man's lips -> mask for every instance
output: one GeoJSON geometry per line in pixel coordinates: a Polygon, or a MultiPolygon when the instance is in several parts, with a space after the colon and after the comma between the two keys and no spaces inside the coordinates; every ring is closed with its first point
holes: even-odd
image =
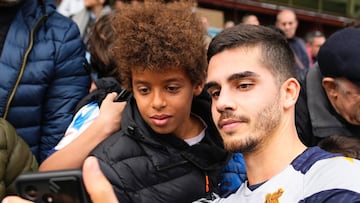
{"type": "Polygon", "coordinates": [[[229,119],[223,119],[225,120],[221,120],[218,125],[219,128],[225,130],[231,130],[235,128],[241,124],[242,123],[243,123],[242,121],[229,119]]]}

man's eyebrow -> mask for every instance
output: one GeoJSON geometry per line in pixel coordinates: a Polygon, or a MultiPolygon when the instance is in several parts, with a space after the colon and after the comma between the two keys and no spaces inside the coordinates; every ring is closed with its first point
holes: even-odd
{"type": "Polygon", "coordinates": [[[212,87],[220,85],[216,82],[209,82],[205,84],[204,89],[207,90],[212,87]]]}
{"type": "Polygon", "coordinates": [[[259,75],[253,72],[249,71],[244,71],[246,72],[242,72],[233,74],[229,77],[228,76],[227,82],[230,82],[234,80],[239,79],[250,77],[259,77],[259,75]]]}
{"type": "MultiPolygon", "coordinates": [[[[227,82],[230,82],[234,80],[250,77],[259,77],[259,75],[253,72],[249,71],[243,71],[245,72],[235,73],[233,74],[227,78],[227,82]]],[[[206,83],[204,87],[205,89],[206,90],[215,86],[219,86],[219,83],[213,81],[209,81],[211,82],[206,83]]]]}

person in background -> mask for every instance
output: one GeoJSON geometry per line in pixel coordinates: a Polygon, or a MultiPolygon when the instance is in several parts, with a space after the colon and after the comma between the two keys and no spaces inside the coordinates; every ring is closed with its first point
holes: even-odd
{"type": "Polygon", "coordinates": [[[340,153],[345,156],[351,158],[360,159],[360,139],[357,137],[352,136],[335,135],[331,135],[319,141],[318,146],[327,151],[334,153],[340,153]]]}
{"type": "Polygon", "coordinates": [[[360,20],[359,19],[355,19],[351,21],[345,23],[344,25],[345,29],[347,27],[357,28],[360,28],[360,20]]]}
{"type": "Polygon", "coordinates": [[[116,9],[120,9],[122,8],[124,4],[131,4],[135,6],[143,2],[143,0],[115,0],[113,4],[113,8],[116,9]]]}
{"type": "Polygon", "coordinates": [[[224,29],[229,28],[235,26],[235,22],[230,20],[228,21],[226,21],[224,25],[224,29]]]}
{"type": "MultiPolygon", "coordinates": [[[[112,20],[114,16],[115,11],[105,14],[98,19],[95,23],[89,34],[89,39],[87,43],[88,50],[90,54],[90,69],[93,77],[92,83],[90,89],[90,93],[97,89],[108,89],[110,86],[113,92],[121,92],[120,86],[120,82],[118,70],[115,63],[111,57],[109,51],[112,44],[115,39],[115,35],[114,31],[111,26],[112,20]]],[[[105,92],[111,92],[110,91],[105,92]]]]}
{"type": "Polygon", "coordinates": [[[324,34],[320,31],[318,30],[315,30],[308,32],[305,37],[306,46],[309,58],[310,58],[310,67],[313,67],[316,62],[317,64],[317,58],[320,47],[323,45],[326,40],[326,38],[324,34]]]}
{"type": "Polygon", "coordinates": [[[89,73],[85,70],[85,50],[76,25],[69,19],[56,12],[54,1],[46,0],[0,0],[0,75],[0,116],[9,121],[16,128],[17,134],[25,140],[40,163],[47,157],[48,153],[59,141],[63,136],[72,118],[74,108],[81,98],[88,94],[90,83],[89,73]]]}
{"type": "Polygon", "coordinates": [[[118,94],[122,91],[118,77],[118,69],[109,53],[109,50],[116,36],[114,31],[111,26],[114,13],[112,12],[99,17],[89,35],[89,49],[91,56],[91,70],[97,74],[97,79],[92,82],[92,86],[91,93],[84,97],[78,104],[75,109],[76,113],[63,138],[53,149],[50,156],[40,165],[39,170],[42,171],[68,169],[80,169],[85,159],[93,148],[102,141],[109,136],[120,129],[121,114],[125,106],[125,102],[113,102],[118,94]]]}
{"type": "Polygon", "coordinates": [[[32,153],[29,147],[22,138],[18,136],[13,126],[3,118],[0,118],[0,152],[1,150],[0,157],[0,199],[4,199],[4,196],[12,194],[16,194],[15,183],[16,178],[21,174],[25,172],[35,172],[38,168],[38,164],[35,157],[32,153]]]}
{"type": "Polygon", "coordinates": [[[82,10],[83,8],[84,10],[84,0],[60,0],[62,1],[58,4],[57,9],[58,12],[67,17],[69,17],[82,10]]]}
{"type": "Polygon", "coordinates": [[[208,29],[209,29],[209,25],[208,18],[205,16],[201,16],[200,19],[202,24],[204,28],[203,34],[204,36],[205,42],[204,40],[205,46],[206,50],[208,46],[212,38],[213,37],[209,34],[208,29]]]}
{"type": "Polygon", "coordinates": [[[110,13],[112,9],[110,6],[110,0],[84,0],[84,9],[78,12],[71,16],[69,17],[78,25],[80,32],[80,34],[83,39],[84,43],[87,44],[88,39],[88,35],[97,18],[105,14],[110,13]]]}
{"type": "Polygon", "coordinates": [[[219,176],[230,155],[224,150],[222,141],[211,118],[209,97],[203,91],[203,85],[206,75],[206,52],[204,42],[204,28],[197,14],[192,11],[192,3],[180,2],[165,3],[155,2],[145,2],[136,6],[126,5],[117,13],[113,22],[113,26],[116,31],[116,39],[111,53],[119,68],[120,79],[124,88],[132,92],[133,96],[128,101],[122,115],[121,130],[109,137],[97,146],[90,154],[98,158],[101,169],[114,188],[117,197],[121,203],[134,202],[190,202],[218,190],[219,176]]]}
{"type": "Polygon", "coordinates": [[[246,14],[242,17],[241,22],[243,24],[249,24],[256,25],[260,25],[260,23],[256,15],[252,14],[246,14]]]}
{"type": "Polygon", "coordinates": [[[121,9],[125,3],[128,3],[128,1],[122,0],[115,0],[113,6],[114,9],[121,9]]]}
{"type": "Polygon", "coordinates": [[[309,57],[307,53],[306,46],[304,40],[299,37],[296,36],[296,32],[298,27],[298,21],[296,15],[294,11],[289,9],[285,9],[283,10],[282,10],[277,14],[275,26],[282,30],[284,33],[293,52],[294,52],[295,62],[295,66],[297,73],[299,79],[302,79],[310,66],[310,61],[309,57]]]}
{"type": "Polygon", "coordinates": [[[202,199],[195,202],[289,202],[360,202],[360,173],[360,161],[327,152],[318,147],[307,148],[300,140],[295,126],[295,105],[301,88],[294,69],[294,56],[285,37],[275,30],[265,26],[241,25],[226,29],[213,38],[208,50],[208,59],[209,63],[206,84],[207,92],[212,96],[212,117],[223,139],[225,149],[231,152],[243,154],[246,167],[247,179],[235,193],[225,198],[216,198],[215,193],[212,199],[202,199]]]}
{"type": "Polygon", "coordinates": [[[318,65],[310,69],[301,85],[300,96],[296,106],[296,125],[298,133],[302,141],[308,146],[316,146],[320,140],[328,136],[335,135],[353,136],[359,138],[360,132],[360,58],[357,54],[360,48],[360,28],[346,28],[338,31],[331,35],[320,48],[318,55],[318,65]]]}

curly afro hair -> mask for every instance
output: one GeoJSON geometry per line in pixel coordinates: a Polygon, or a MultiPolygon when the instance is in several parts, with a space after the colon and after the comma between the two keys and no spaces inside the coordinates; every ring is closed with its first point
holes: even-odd
{"type": "Polygon", "coordinates": [[[116,61],[121,82],[124,88],[131,90],[131,72],[135,70],[148,70],[162,72],[174,69],[184,69],[193,84],[200,84],[204,82],[206,75],[207,62],[206,59],[206,50],[204,40],[204,29],[197,15],[191,9],[192,4],[184,2],[160,3],[162,2],[145,2],[135,6],[126,5],[118,11],[114,18],[113,27],[116,33],[116,37],[111,52],[112,58],[116,61]]]}

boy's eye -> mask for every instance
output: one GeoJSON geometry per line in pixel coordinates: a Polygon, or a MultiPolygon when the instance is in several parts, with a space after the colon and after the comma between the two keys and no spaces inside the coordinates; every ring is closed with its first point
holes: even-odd
{"type": "Polygon", "coordinates": [[[167,87],[168,91],[173,92],[177,92],[175,91],[179,90],[179,87],[177,86],[169,86],[167,87]]]}
{"type": "Polygon", "coordinates": [[[145,94],[149,92],[150,91],[149,88],[143,87],[139,88],[138,87],[138,91],[142,94],[145,94]]]}

